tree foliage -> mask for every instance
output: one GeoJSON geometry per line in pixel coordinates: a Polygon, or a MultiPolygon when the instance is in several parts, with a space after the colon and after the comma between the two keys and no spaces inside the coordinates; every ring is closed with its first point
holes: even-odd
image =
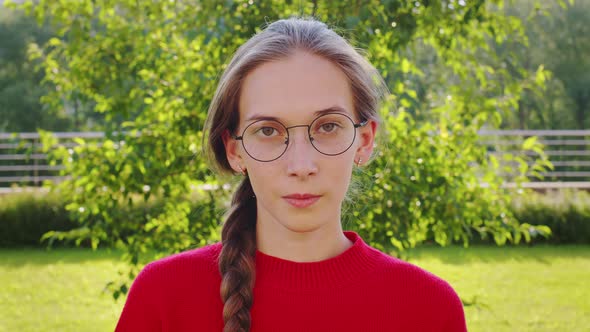
{"type": "MultiPolygon", "coordinates": [[[[41,22],[49,19],[57,35],[31,54],[40,62],[51,91],[42,99],[49,107],[60,108],[65,102],[85,104],[106,117],[106,138],[100,145],[79,140],[76,148],[58,148],[53,152],[54,162],[63,163],[70,179],[55,186],[69,197],[68,209],[80,220],[80,228],[70,233],[49,232],[47,238],[66,238],[122,246],[133,268],[118,282],[110,284],[115,296],[126,292],[129,279],[135,277],[142,253],[155,250],[163,255],[218,240],[218,226],[228,197],[228,179],[216,179],[207,168],[201,153],[202,125],[221,70],[235,49],[263,26],[264,22],[293,15],[313,15],[338,27],[338,31],[362,48],[386,80],[393,94],[380,111],[384,120],[377,155],[369,167],[363,168],[358,181],[365,190],[347,204],[347,227],[358,231],[374,246],[402,250],[431,238],[443,246],[455,240],[467,244],[473,233],[493,237],[498,244],[530,237],[533,232],[548,233],[548,228],[519,224],[507,208],[510,199],[497,173],[499,161],[487,155],[484,147],[477,144],[477,131],[483,127],[495,128],[501,123],[501,114],[517,108],[523,88],[538,89],[539,85],[527,83],[529,76],[515,76],[500,64],[490,44],[501,45],[512,38],[526,39],[518,19],[490,10],[504,1],[295,1],[225,1],[40,0],[25,2],[21,7],[41,22]],[[159,209],[147,209],[141,218],[126,218],[120,205],[135,205],[138,200],[163,202],[159,209]]],[[[526,160],[516,158],[520,165],[514,182],[526,181],[525,173],[538,172],[549,165],[544,161],[530,166],[526,160]]],[[[522,147],[542,152],[533,139],[522,147]]],[[[47,133],[44,140],[46,148],[57,142],[47,133]]]]}
{"type": "Polygon", "coordinates": [[[38,129],[56,131],[84,130],[90,128],[99,129],[102,121],[101,116],[93,111],[91,107],[82,107],[79,99],[72,103],[62,103],[61,107],[47,107],[40,101],[41,97],[47,94],[47,86],[43,83],[45,75],[43,71],[38,70],[41,61],[28,61],[28,53],[38,51],[38,45],[45,45],[49,39],[55,36],[53,31],[47,22],[37,23],[34,17],[26,16],[20,9],[12,9],[2,6],[0,0],[0,132],[33,132],[38,129]]]}
{"type": "Polygon", "coordinates": [[[526,42],[516,40],[505,44],[496,50],[511,55],[504,60],[508,66],[516,66],[522,72],[537,73],[530,78],[545,82],[545,89],[524,89],[518,111],[505,114],[503,128],[535,129],[590,129],[590,59],[587,55],[590,51],[590,27],[587,23],[590,19],[590,0],[562,1],[519,0],[512,3],[502,10],[507,14],[517,17],[521,20],[527,37],[526,42]],[[539,66],[543,66],[546,70],[538,72],[539,66]]]}
{"type": "Polygon", "coordinates": [[[32,63],[28,62],[26,54],[28,44],[32,42],[44,44],[49,37],[48,30],[37,26],[34,19],[4,8],[0,8],[0,132],[13,131],[34,131],[40,127],[47,129],[61,129],[67,124],[67,120],[57,114],[50,113],[40,105],[39,98],[46,92],[41,85],[42,75],[36,72],[32,63]]]}

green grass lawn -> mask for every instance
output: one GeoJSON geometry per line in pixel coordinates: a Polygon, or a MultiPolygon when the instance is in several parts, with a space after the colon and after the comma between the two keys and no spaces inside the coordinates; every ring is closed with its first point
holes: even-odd
{"type": "Polygon", "coordinates": [[[123,304],[122,300],[115,303],[111,295],[102,292],[106,282],[118,276],[118,255],[104,251],[93,252],[85,249],[57,249],[50,251],[39,249],[10,250],[2,249],[0,253],[0,284],[2,288],[0,295],[0,332],[9,331],[65,331],[112,331],[123,304]]]}
{"type": "Polygon", "coordinates": [[[590,331],[590,246],[551,246],[521,247],[473,247],[466,249],[461,247],[439,248],[420,248],[412,251],[410,261],[446,279],[456,290],[467,305],[465,310],[469,331],[590,331]]]}
{"type": "MultiPolygon", "coordinates": [[[[425,247],[413,250],[409,254],[410,261],[448,280],[467,303],[465,310],[470,331],[590,331],[590,246],[564,246],[556,247],[540,246],[536,247],[475,247],[464,249],[459,247],[441,248],[425,247]]],[[[118,264],[118,254],[105,251],[94,252],[82,249],[57,249],[49,252],[38,249],[12,250],[2,249],[0,253],[0,331],[112,331],[123,304],[122,299],[115,303],[110,295],[101,293],[106,282],[117,276],[118,264]]]]}

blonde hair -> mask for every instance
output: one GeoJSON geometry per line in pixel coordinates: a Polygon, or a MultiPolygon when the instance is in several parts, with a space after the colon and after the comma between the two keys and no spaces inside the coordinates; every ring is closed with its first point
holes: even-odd
{"type": "MultiPolygon", "coordinates": [[[[239,122],[239,112],[238,108],[241,86],[244,79],[252,70],[267,62],[287,58],[298,49],[327,59],[339,67],[349,80],[354,101],[355,112],[360,121],[372,119],[378,121],[378,107],[387,89],[375,68],[354,48],[343,38],[323,23],[311,18],[290,18],[273,22],[262,31],[251,38],[238,49],[222,75],[209,109],[205,127],[207,143],[207,154],[214,168],[223,173],[233,172],[226,155],[222,136],[225,131],[235,132],[239,122]]],[[[253,289],[255,277],[256,231],[256,203],[253,190],[247,175],[233,194],[232,202],[222,229],[222,249],[219,259],[219,268],[222,279],[220,293],[224,304],[223,315],[225,332],[249,331],[251,324],[250,310],[253,302],[253,289]]]]}

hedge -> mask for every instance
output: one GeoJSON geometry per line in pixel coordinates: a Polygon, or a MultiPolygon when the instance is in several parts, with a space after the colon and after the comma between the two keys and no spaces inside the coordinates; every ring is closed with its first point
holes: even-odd
{"type": "Polygon", "coordinates": [[[516,217],[519,221],[534,225],[538,225],[542,224],[550,227],[552,231],[552,236],[546,239],[541,237],[536,238],[534,242],[539,242],[555,244],[590,244],[590,193],[585,191],[567,190],[549,191],[543,194],[536,193],[524,195],[514,200],[513,205],[513,210],[516,217]]]}
{"type": "Polygon", "coordinates": [[[23,193],[0,195],[0,247],[23,246],[41,246],[40,239],[43,234],[51,230],[63,231],[72,229],[76,227],[76,223],[69,218],[65,208],[65,204],[58,195],[36,192],[27,192],[23,193]]]}
{"type": "MultiPolygon", "coordinates": [[[[590,244],[590,195],[586,191],[553,191],[545,193],[529,193],[517,196],[514,200],[512,208],[516,216],[521,222],[533,225],[548,225],[552,230],[552,236],[547,239],[540,236],[534,237],[532,243],[569,244],[590,244]]],[[[61,200],[58,194],[52,193],[29,193],[11,194],[0,196],[0,247],[37,246],[46,246],[40,240],[43,234],[49,231],[67,231],[77,227],[77,222],[70,217],[65,209],[66,203],[61,200]]],[[[125,211],[120,214],[139,223],[148,209],[152,213],[161,208],[161,202],[154,202],[148,205],[137,205],[133,211],[125,211]]],[[[473,239],[473,242],[480,243],[482,239],[473,239]]]]}

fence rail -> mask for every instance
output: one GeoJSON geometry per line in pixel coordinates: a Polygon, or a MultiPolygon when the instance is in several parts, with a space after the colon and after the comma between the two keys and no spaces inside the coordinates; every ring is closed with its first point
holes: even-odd
{"type": "MultiPolygon", "coordinates": [[[[579,188],[590,189],[590,130],[483,130],[479,132],[481,138],[479,143],[486,146],[490,154],[503,155],[508,153],[515,154],[525,154],[534,159],[536,153],[530,151],[524,152],[518,149],[525,139],[532,136],[538,137],[539,142],[545,145],[545,152],[554,166],[554,170],[542,173],[544,180],[532,179],[525,187],[542,189],[557,188],[579,188]]],[[[0,193],[19,189],[10,189],[10,187],[38,187],[46,180],[58,181],[64,179],[58,175],[63,166],[58,165],[48,165],[47,155],[40,152],[42,147],[38,133],[18,133],[14,134],[0,133],[0,193]]],[[[70,148],[76,146],[74,138],[82,138],[99,144],[105,137],[104,132],[57,132],[53,133],[60,145],[70,148]]],[[[506,187],[513,187],[514,185],[507,180],[506,187]]]]}
{"type": "MultiPolygon", "coordinates": [[[[490,154],[501,156],[508,154],[526,156],[534,160],[538,154],[533,151],[525,151],[519,150],[524,140],[530,137],[537,137],[539,143],[545,146],[544,152],[554,166],[553,170],[540,173],[544,178],[540,180],[532,177],[530,182],[523,186],[538,189],[569,188],[577,188],[590,189],[590,130],[483,130],[479,132],[481,138],[480,143],[486,145],[490,154]]],[[[507,183],[506,187],[513,187],[513,184],[507,183]]]]}

